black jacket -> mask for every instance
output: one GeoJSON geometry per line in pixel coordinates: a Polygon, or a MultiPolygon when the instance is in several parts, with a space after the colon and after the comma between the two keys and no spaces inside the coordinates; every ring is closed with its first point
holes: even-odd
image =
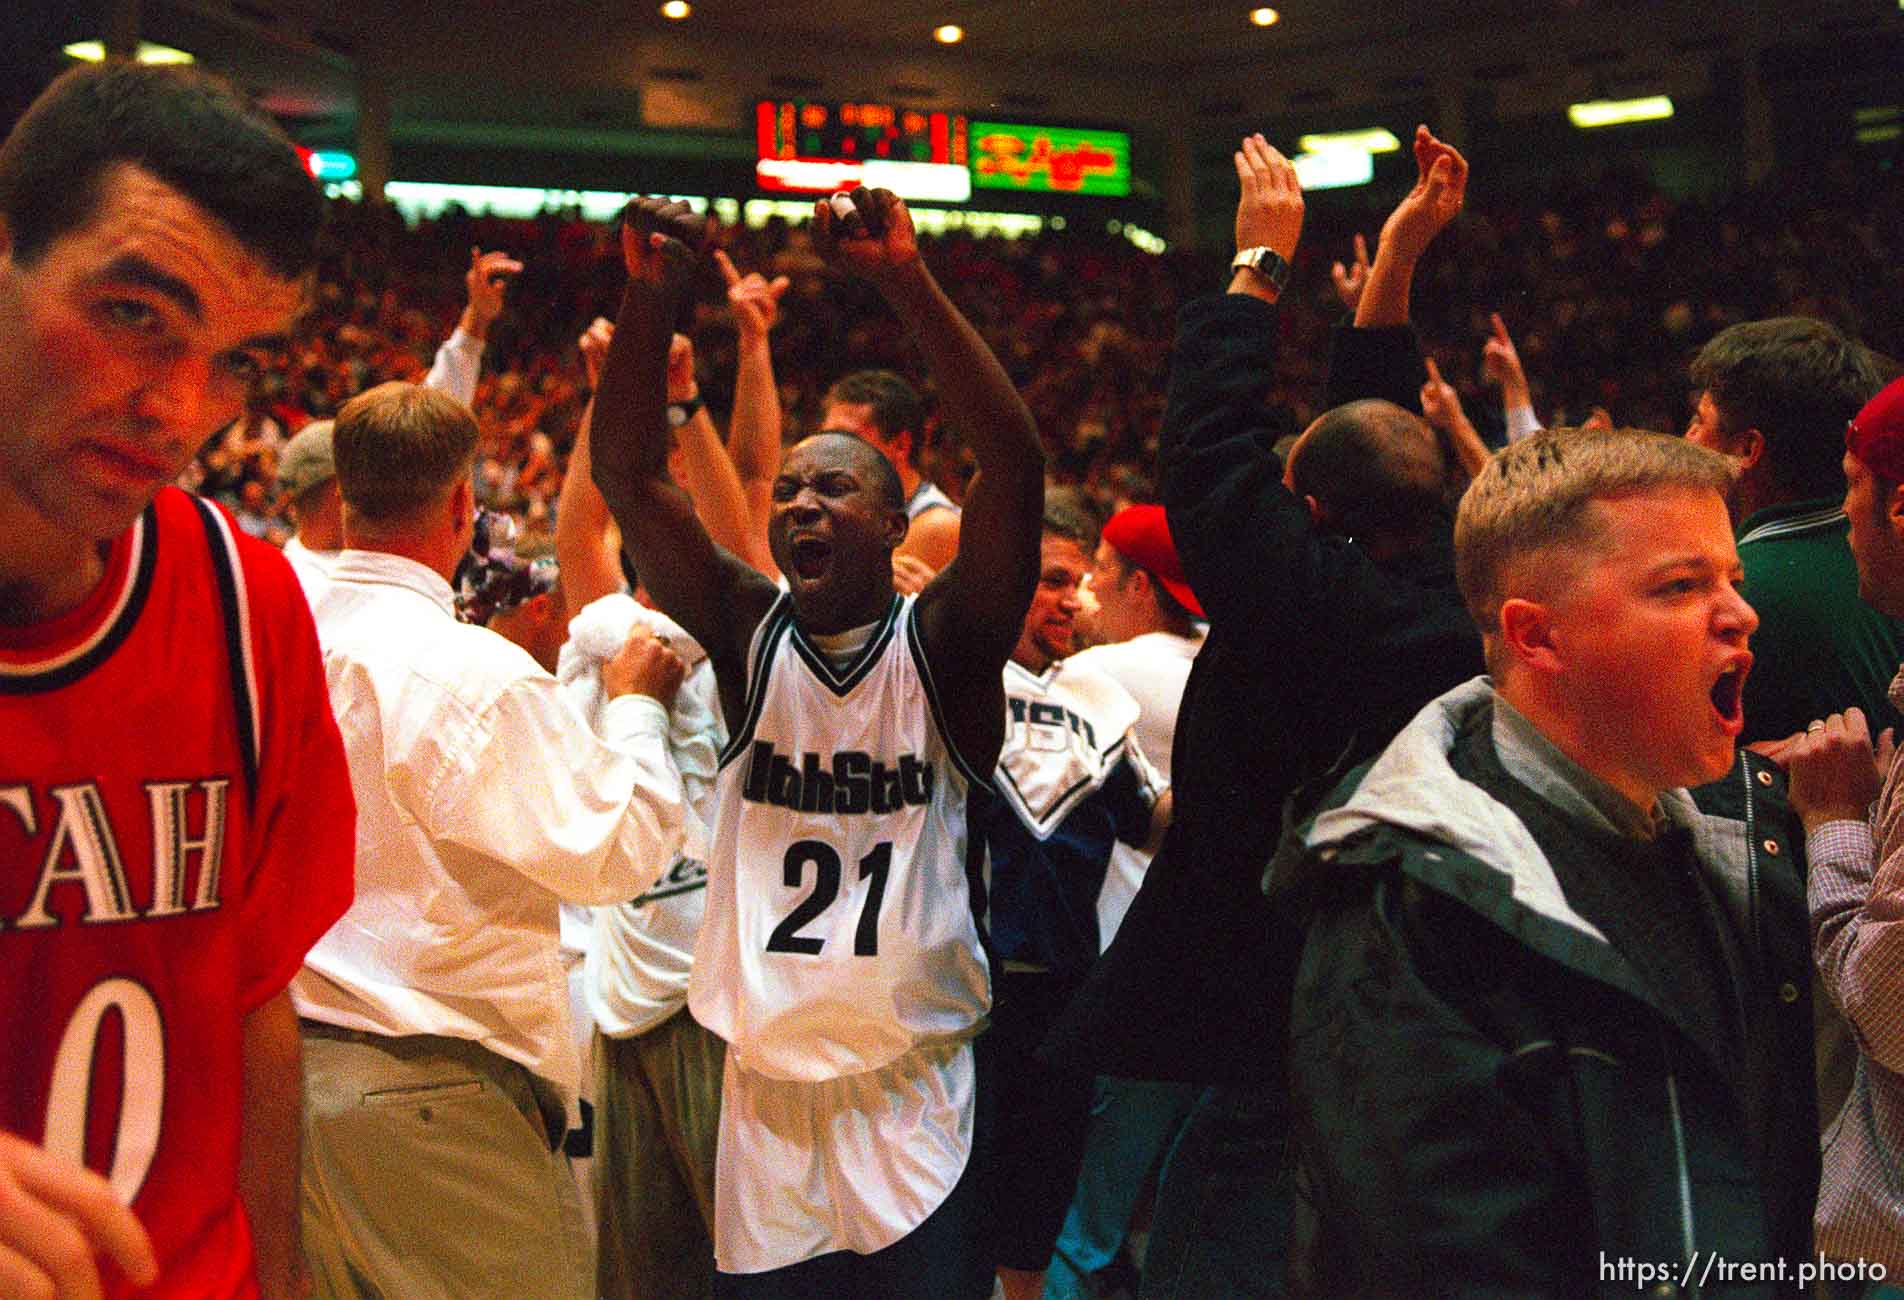
{"type": "MultiPolygon", "coordinates": [[[[1181,313],[1160,452],[1161,488],[1176,549],[1211,625],[1182,697],[1172,761],[1176,819],[1116,937],[1047,1044],[1047,1056],[1103,1074],[1207,1082],[1262,1083],[1279,1077],[1283,1000],[1268,993],[1288,986],[1297,938],[1273,920],[1261,894],[1262,873],[1280,834],[1283,801],[1348,756],[1370,757],[1428,700],[1482,670],[1479,637],[1454,588],[1450,535],[1382,567],[1346,538],[1318,533],[1303,504],[1284,488],[1265,401],[1275,360],[1276,310],[1248,295],[1220,295],[1191,302],[1181,313]]],[[[1412,336],[1405,331],[1362,331],[1372,347],[1413,355],[1412,336]]],[[[1393,365],[1357,365],[1354,371],[1393,372],[1393,365]]]]}
{"type": "Polygon", "coordinates": [[[1684,1287],[1683,1294],[1740,1296],[1795,1293],[1797,1264],[1808,1257],[1818,1166],[1811,1067],[1809,969],[1801,843],[1776,767],[1743,751],[1730,777],[1694,792],[1702,866],[1730,914],[1745,957],[1741,1007],[1756,1026],[1757,1059],[1774,1064],[1768,1106],[1754,1135],[1743,1117],[1740,1083],[1675,1026],[1628,961],[1571,910],[1540,850],[1514,833],[1520,821],[1433,756],[1487,691],[1479,682],[1436,702],[1371,769],[1348,780],[1304,837],[1287,842],[1273,870],[1272,896],[1309,921],[1291,1012],[1291,1135],[1317,1230],[1298,1246],[1291,1268],[1318,1295],[1502,1294],[1633,1295],[1640,1281],[1684,1287]],[[1724,1275],[1724,1262],[1788,1260],[1783,1286],[1754,1286],[1724,1275]],[[1618,1270],[1623,1259],[1663,1270],[1647,1278],[1618,1270]]]}

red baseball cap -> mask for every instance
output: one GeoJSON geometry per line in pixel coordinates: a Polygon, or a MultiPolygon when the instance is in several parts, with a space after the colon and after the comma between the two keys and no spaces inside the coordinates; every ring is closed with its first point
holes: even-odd
{"type": "Polygon", "coordinates": [[[1169,530],[1164,509],[1157,505],[1134,505],[1117,512],[1102,529],[1102,537],[1126,560],[1145,570],[1168,591],[1171,596],[1198,618],[1205,618],[1204,610],[1184,576],[1169,530]]]}
{"type": "Polygon", "coordinates": [[[1846,449],[1871,471],[1892,482],[1904,482],[1904,378],[1899,378],[1878,392],[1846,426],[1846,449]]]}

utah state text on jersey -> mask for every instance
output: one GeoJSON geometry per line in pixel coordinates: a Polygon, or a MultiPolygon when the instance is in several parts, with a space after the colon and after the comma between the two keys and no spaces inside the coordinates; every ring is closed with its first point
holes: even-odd
{"type": "Polygon", "coordinates": [[[888,814],[908,805],[928,805],[933,793],[935,773],[933,765],[909,753],[901,756],[893,768],[856,749],[836,752],[824,767],[819,753],[805,752],[797,768],[790,758],[777,752],[769,741],[756,741],[751,748],[746,777],[741,793],[744,800],[774,805],[796,811],[888,814]]]}

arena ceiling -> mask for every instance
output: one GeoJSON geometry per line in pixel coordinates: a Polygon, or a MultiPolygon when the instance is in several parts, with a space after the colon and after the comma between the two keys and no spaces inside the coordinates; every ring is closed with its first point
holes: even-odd
{"type": "MultiPolygon", "coordinates": [[[[1489,87],[1500,103],[1663,86],[1700,94],[1738,58],[1770,46],[1812,43],[1827,51],[1896,47],[1904,22],[1897,0],[1284,0],[1274,26],[1252,27],[1245,0],[940,0],[922,7],[874,0],[695,0],[687,21],[668,22],[655,0],[142,0],[146,36],[190,49],[206,64],[237,78],[287,119],[344,126],[355,117],[363,70],[383,70],[396,124],[518,122],[560,127],[732,129],[756,95],[890,100],[917,107],[1002,108],[1026,116],[1176,127],[1446,95],[1450,87],[1489,87]],[[958,23],[966,38],[953,48],[934,44],[932,29],[958,23]]],[[[70,39],[97,36],[110,0],[27,0],[51,33],[70,39]]]]}

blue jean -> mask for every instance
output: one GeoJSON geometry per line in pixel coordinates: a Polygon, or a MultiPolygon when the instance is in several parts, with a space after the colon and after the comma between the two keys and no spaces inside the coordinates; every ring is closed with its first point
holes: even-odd
{"type": "Polygon", "coordinates": [[[1162,1176],[1138,1300],[1237,1300],[1242,1297],[1284,1296],[1291,1213],[1291,1188],[1287,1157],[1287,1111],[1280,1089],[1214,1086],[1200,1094],[1162,1176]]]}
{"type": "Polygon", "coordinates": [[[1173,1148],[1199,1090],[1194,1084],[1100,1077],[1096,1080],[1088,1136],[1078,1184],[1046,1272],[1044,1300],[1086,1300],[1092,1293],[1085,1279],[1113,1262],[1126,1234],[1149,1170],[1173,1148]]]}

